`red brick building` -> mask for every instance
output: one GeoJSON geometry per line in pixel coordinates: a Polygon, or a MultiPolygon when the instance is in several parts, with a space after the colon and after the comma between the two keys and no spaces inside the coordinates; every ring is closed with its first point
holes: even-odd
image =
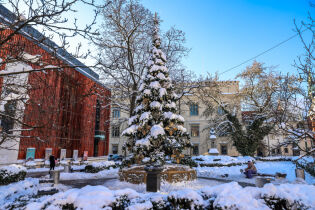
{"type": "MultiPolygon", "coordinates": [[[[78,150],[78,156],[81,158],[86,150],[89,156],[103,156],[108,154],[109,132],[110,104],[109,100],[111,92],[98,81],[98,75],[64,50],[60,48],[53,42],[45,38],[45,41],[37,42],[32,41],[45,37],[33,28],[27,27],[10,38],[8,42],[0,48],[0,57],[2,61],[6,61],[8,57],[18,57],[22,54],[32,58],[36,57],[36,62],[30,59],[29,62],[17,62],[13,68],[11,64],[4,64],[0,67],[0,71],[10,71],[15,70],[22,66],[26,68],[37,69],[46,69],[48,70],[21,74],[13,76],[13,80],[9,80],[10,76],[0,77],[0,91],[4,114],[6,105],[10,103],[18,106],[23,113],[21,120],[23,122],[12,122],[2,116],[0,127],[3,133],[5,129],[14,134],[16,127],[19,127],[19,132],[14,141],[18,143],[13,147],[17,150],[8,152],[0,149],[0,159],[4,162],[13,162],[17,159],[26,159],[27,148],[35,148],[35,159],[45,158],[45,150],[50,147],[54,155],[59,158],[61,149],[65,149],[67,158],[73,157],[74,150],[78,150]],[[14,93],[19,95],[22,88],[27,96],[24,102],[5,99],[7,95],[14,93]],[[27,84],[16,92],[7,81],[20,81],[23,77],[27,84]],[[55,69],[62,66],[62,69],[55,69]],[[7,128],[11,126],[11,131],[7,128]]],[[[2,24],[7,24],[2,16],[10,14],[8,10],[0,5],[0,20],[2,24]]],[[[1,29],[0,34],[0,40],[11,34],[13,30],[7,29],[1,29]]],[[[18,111],[15,111],[14,116],[16,117],[18,111]]]]}

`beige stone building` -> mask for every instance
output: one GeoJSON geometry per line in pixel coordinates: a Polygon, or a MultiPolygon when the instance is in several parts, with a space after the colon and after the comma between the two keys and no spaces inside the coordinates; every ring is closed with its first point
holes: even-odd
{"type": "MultiPolygon", "coordinates": [[[[212,139],[210,139],[210,135],[209,118],[203,115],[204,112],[207,107],[200,98],[200,92],[197,94],[196,92],[191,94],[187,94],[181,98],[181,100],[177,103],[179,112],[185,119],[185,126],[191,137],[191,143],[193,144],[193,148],[189,151],[184,152],[187,154],[198,155],[207,153],[211,147],[213,151],[217,151],[219,155],[226,155],[235,156],[239,155],[236,149],[232,144],[228,137],[223,134],[217,135],[212,135],[212,139]]],[[[110,133],[109,154],[122,154],[122,145],[126,139],[120,135],[125,128],[127,128],[129,113],[121,109],[113,104],[111,112],[111,126],[110,133]]],[[[235,103],[236,96],[239,92],[239,81],[226,81],[217,83],[220,91],[220,99],[226,104],[235,103]]],[[[214,105],[214,109],[215,116],[223,113],[221,109],[214,105]]],[[[205,90],[209,89],[209,84],[205,83],[202,89],[205,90]]],[[[240,102],[238,99],[236,103],[238,109],[240,106],[240,102]]]]}
{"type": "MultiPolygon", "coordinates": [[[[207,154],[210,150],[212,154],[238,156],[239,154],[231,141],[222,127],[224,127],[224,123],[217,124],[214,122],[211,125],[211,120],[213,121],[217,120],[223,113],[221,109],[213,102],[213,114],[207,117],[203,114],[206,110],[208,106],[206,101],[208,90],[213,94],[213,89],[218,89],[218,97],[221,103],[228,105],[233,105],[239,115],[239,119],[244,121],[244,116],[245,112],[241,112],[240,108],[239,87],[239,81],[221,81],[216,83],[216,87],[210,87],[210,83],[205,83],[195,91],[182,97],[177,104],[179,112],[185,119],[185,126],[191,137],[191,142],[194,146],[189,151],[185,151],[186,154],[197,155],[207,154]],[[216,133],[210,133],[211,129],[216,133]]],[[[286,156],[301,155],[305,153],[297,148],[299,147],[304,150],[307,148],[311,149],[314,145],[310,139],[301,139],[298,145],[288,144],[284,144],[289,136],[275,130],[264,138],[264,147],[259,148],[256,155],[261,156],[286,156]]],[[[124,155],[122,151],[122,145],[126,139],[121,136],[122,131],[127,128],[127,124],[129,116],[129,112],[122,110],[118,106],[112,105],[111,110],[111,124],[110,133],[109,154],[119,154],[124,155]]]]}

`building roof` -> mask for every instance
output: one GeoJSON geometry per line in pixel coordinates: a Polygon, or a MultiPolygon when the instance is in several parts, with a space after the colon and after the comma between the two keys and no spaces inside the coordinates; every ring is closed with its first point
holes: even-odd
{"type": "MultiPolygon", "coordinates": [[[[96,82],[104,86],[104,85],[99,82],[99,75],[70,54],[64,49],[59,47],[57,44],[46,37],[41,33],[37,30],[30,26],[24,26],[19,33],[20,34],[21,34],[31,41],[37,40],[41,40],[37,42],[34,43],[36,44],[47,52],[54,55],[56,57],[74,68],[79,72],[96,82]]],[[[16,15],[9,10],[7,8],[0,4],[0,23],[2,23],[8,25],[14,23],[17,19],[16,15]]]]}

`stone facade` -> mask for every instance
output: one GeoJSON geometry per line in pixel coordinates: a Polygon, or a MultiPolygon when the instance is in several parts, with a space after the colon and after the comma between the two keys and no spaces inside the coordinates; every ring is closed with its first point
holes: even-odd
{"type": "MultiPolygon", "coordinates": [[[[239,154],[236,149],[232,144],[228,137],[217,137],[210,141],[210,137],[209,133],[210,129],[207,117],[203,116],[203,113],[206,107],[198,97],[194,94],[187,94],[177,103],[178,109],[180,113],[185,119],[185,127],[190,134],[191,138],[191,143],[195,146],[189,151],[185,151],[185,154],[199,155],[208,153],[209,149],[215,147],[218,151],[220,155],[238,156],[239,154]],[[197,106],[191,106],[191,104],[195,104],[197,106]]],[[[109,154],[122,154],[122,146],[126,138],[119,136],[122,132],[127,126],[127,121],[129,117],[129,113],[119,108],[112,105],[111,110],[111,124],[110,133],[109,154]]],[[[239,90],[239,81],[226,81],[224,82],[219,82],[219,84],[222,100],[228,103],[235,99],[236,94],[238,94],[239,90]]],[[[237,101],[239,108],[240,101],[237,101]]],[[[218,107],[215,108],[219,111],[218,107]]]]}

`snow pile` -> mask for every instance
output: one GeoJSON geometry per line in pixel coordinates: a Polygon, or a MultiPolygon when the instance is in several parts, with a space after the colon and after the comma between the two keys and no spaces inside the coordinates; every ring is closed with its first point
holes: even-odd
{"type": "Polygon", "coordinates": [[[171,192],[168,197],[168,198],[171,202],[178,203],[183,200],[185,200],[189,202],[189,209],[193,209],[202,207],[204,202],[202,196],[196,191],[189,189],[184,189],[186,190],[182,190],[171,192]]]}
{"type": "Polygon", "coordinates": [[[166,96],[167,92],[165,88],[160,88],[159,91],[159,96],[162,98],[165,94],[166,96]]]}
{"type": "Polygon", "coordinates": [[[92,165],[94,167],[99,167],[106,168],[111,166],[115,166],[115,162],[113,161],[103,161],[101,162],[92,162],[91,166],[92,165]]]}
{"type": "Polygon", "coordinates": [[[256,158],[257,160],[266,161],[294,161],[298,160],[300,163],[300,161],[305,162],[309,162],[307,163],[314,162],[314,158],[310,156],[305,156],[301,158],[299,157],[301,156],[268,156],[266,157],[262,157],[256,158]]]}
{"type": "Polygon", "coordinates": [[[138,146],[144,146],[149,147],[150,145],[150,139],[149,141],[150,136],[145,137],[147,138],[141,139],[136,141],[135,145],[138,146]]]}
{"type": "Polygon", "coordinates": [[[13,209],[13,205],[14,205],[14,209],[17,209],[17,205],[22,202],[21,200],[22,197],[25,201],[27,197],[30,197],[36,195],[38,191],[39,181],[38,179],[31,178],[27,178],[26,180],[18,182],[19,183],[13,183],[6,186],[0,186],[0,209],[13,209]]]}
{"type": "Polygon", "coordinates": [[[150,107],[153,109],[160,109],[161,108],[161,104],[159,102],[155,101],[154,101],[150,103],[150,107]]]}
{"type": "MultiPolygon", "coordinates": [[[[30,168],[32,169],[27,169],[27,173],[31,173],[44,172],[48,172],[49,170],[49,168],[30,168]]],[[[54,169],[59,171],[64,169],[64,167],[62,166],[61,166],[54,167],[56,168],[54,169]]]]}
{"type": "Polygon", "coordinates": [[[149,112],[146,112],[142,113],[140,117],[140,121],[147,120],[151,118],[151,113],[149,112]]]}
{"type": "Polygon", "coordinates": [[[46,208],[47,209],[61,209],[66,206],[69,205],[73,206],[74,208],[87,210],[92,209],[102,209],[107,206],[113,206],[119,202],[119,198],[124,198],[130,200],[139,197],[139,194],[133,190],[129,189],[114,191],[112,191],[107,188],[103,186],[87,186],[80,189],[71,189],[65,192],[58,193],[41,201],[36,202],[28,204],[26,208],[27,210],[40,209],[46,208]]]}
{"type": "Polygon", "coordinates": [[[163,127],[159,125],[155,125],[151,128],[150,132],[151,130],[151,136],[155,138],[158,138],[159,135],[164,135],[165,133],[163,128],[161,128],[163,127]]]}
{"type": "Polygon", "coordinates": [[[111,190],[104,186],[87,186],[81,189],[72,189],[58,193],[50,197],[46,197],[42,199],[37,199],[35,202],[27,204],[26,209],[30,210],[43,208],[50,209],[57,209],[70,208],[86,210],[91,209],[167,209],[242,209],[246,210],[255,209],[273,209],[277,206],[281,206],[286,209],[309,209],[315,207],[315,186],[302,184],[283,184],[279,185],[267,184],[263,188],[249,187],[244,188],[234,182],[208,187],[204,187],[198,190],[185,189],[181,190],[173,191],[169,193],[139,193],[131,189],[115,190],[111,190]]]}
{"type": "Polygon", "coordinates": [[[21,181],[19,180],[24,180],[24,179],[26,175],[26,168],[22,166],[14,164],[12,165],[0,167],[0,185],[7,184],[14,182],[21,181]]]}
{"type": "Polygon", "coordinates": [[[201,156],[196,156],[192,157],[193,160],[200,164],[209,165],[238,165],[247,163],[249,161],[254,161],[255,159],[251,157],[247,156],[230,157],[230,156],[210,156],[199,155],[201,156]]]}
{"type": "Polygon", "coordinates": [[[151,82],[149,86],[154,89],[160,89],[161,87],[160,83],[157,81],[153,81],[155,82],[151,82]]]}
{"type": "Polygon", "coordinates": [[[35,167],[37,165],[35,161],[27,161],[25,164],[25,166],[30,167],[35,167]]]}
{"type": "Polygon", "coordinates": [[[73,173],[61,173],[60,175],[60,179],[63,180],[69,180],[86,179],[93,179],[110,178],[114,178],[118,176],[118,172],[119,170],[118,168],[112,169],[114,168],[111,168],[107,170],[103,170],[96,173],[75,172],[73,173]]]}
{"type": "Polygon", "coordinates": [[[72,170],[77,171],[84,170],[86,166],[87,165],[72,165],[71,168],[72,170]]]}
{"type": "Polygon", "coordinates": [[[129,127],[122,132],[122,135],[133,135],[136,131],[138,128],[138,126],[137,125],[133,125],[129,127]]]}
{"type": "Polygon", "coordinates": [[[130,117],[128,121],[128,125],[132,125],[134,121],[138,118],[138,115],[137,115],[130,117]]]}
{"type": "Polygon", "coordinates": [[[5,178],[5,176],[10,176],[21,173],[22,172],[26,172],[26,168],[20,165],[12,164],[13,165],[5,166],[0,167],[0,174],[4,174],[3,178],[5,178]]]}

